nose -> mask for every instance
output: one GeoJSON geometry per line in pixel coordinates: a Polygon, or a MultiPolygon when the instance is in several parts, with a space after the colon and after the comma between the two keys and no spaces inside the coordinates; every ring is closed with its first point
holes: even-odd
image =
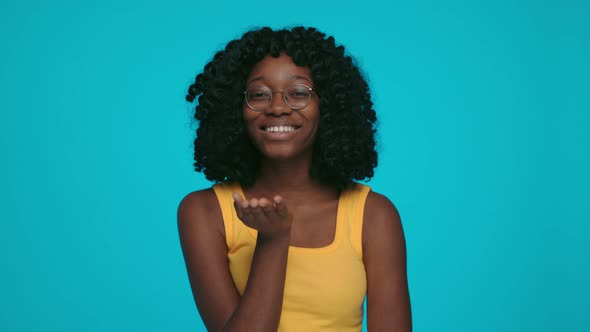
{"type": "Polygon", "coordinates": [[[272,96],[270,104],[268,108],[265,112],[266,115],[280,116],[284,114],[289,114],[293,111],[285,102],[283,96],[283,90],[277,90],[272,92],[272,96]]]}

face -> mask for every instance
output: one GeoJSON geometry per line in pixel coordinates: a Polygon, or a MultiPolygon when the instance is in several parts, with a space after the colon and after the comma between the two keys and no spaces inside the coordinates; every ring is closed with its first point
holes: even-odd
{"type": "Polygon", "coordinates": [[[297,67],[289,56],[282,54],[278,59],[268,55],[254,67],[247,79],[246,89],[254,89],[265,88],[272,92],[272,100],[267,110],[255,111],[250,108],[244,100],[243,111],[244,120],[253,143],[266,158],[273,159],[289,159],[303,157],[311,157],[313,146],[319,123],[319,101],[316,93],[312,92],[309,104],[303,108],[294,110],[287,105],[281,93],[284,89],[295,84],[302,84],[314,89],[310,70],[305,67],[297,67]]]}

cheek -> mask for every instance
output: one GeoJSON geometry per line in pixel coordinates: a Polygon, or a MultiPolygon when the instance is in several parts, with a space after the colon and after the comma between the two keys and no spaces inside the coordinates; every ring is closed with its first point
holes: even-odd
{"type": "Polygon", "coordinates": [[[315,109],[314,112],[310,113],[308,117],[308,119],[312,124],[313,122],[313,127],[317,130],[320,124],[320,113],[318,109],[315,109]]]}
{"type": "Polygon", "coordinates": [[[256,120],[259,115],[259,114],[254,113],[250,110],[246,108],[243,112],[243,123],[246,131],[248,135],[252,141],[256,141],[256,137],[258,127],[256,125],[256,120]]]}
{"type": "Polygon", "coordinates": [[[308,142],[305,144],[314,144],[317,139],[319,130],[320,128],[320,119],[319,112],[315,112],[317,113],[311,114],[307,117],[309,131],[306,139],[304,139],[308,142]]]}
{"type": "Polygon", "coordinates": [[[249,127],[255,120],[257,116],[257,115],[247,108],[244,108],[242,112],[242,118],[245,125],[249,127]]]}

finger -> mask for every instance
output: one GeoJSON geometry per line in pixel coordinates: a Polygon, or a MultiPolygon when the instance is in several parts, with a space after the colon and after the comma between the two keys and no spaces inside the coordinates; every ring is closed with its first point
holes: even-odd
{"type": "Polygon", "coordinates": [[[282,202],[283,198],[279,195],[275,195],[273,198],[273,200],[275,204],[280,204],[278,203],[282,202]]]}
{"type": "Polygon", "coordinates": [[[258,199],[254,198],[253,198],[249,200],[244,200],[240,205],[242,209],[243,215],[242,221],[243,221],[253,226],[257,221],[257,215],[255,215],[255,210],[258,209],[258,199]]]}
{"type": "Polygon", "coordinates": [[[255,198],[251,198],[249,202],[249,208],[246,210],[248,214],[247,214],[246,218],[248,218],[248,222],[252,224],[251,225],[255,226],[256,225],[260,225],[261,220],[264,216],[262,209],[259,205],[259,200],[255,198]]]}
{"type": "Polygon", "coordinates": [[[245,200],[242,196],[235,192],[233,192],[232,195],[234,199],[234,207],[238,218],[242,219],[244,215],[244,208],[247,208],[247,206],[242,206],[245,204],[243,204],[245,200]]]}
{"type": "Polygon", "coordinates": [[[236,204],[240,207],[243,208],[247,208],[248,206],[248,201],[245,199],[239,194],[233,191],[232,196],[234,199],[234,204],[236,204]]]}
{"type": "Polygon", "coordinates": [[[234,200],[234,202],[238,202],[238,203],[242,201],[243,199],[238,193],[234,192],[233,191],[232,196],[234,200]]]}
{"type": "Polygon", "coordinates": [[[277,195],[273,198],[273,199],[276,205],[275,210],[276,208],[277,213],[282,216],[286,216],[288,213],[287,208],[283,201],[283,199],[281,196],[277,195]]]}
{"type": "Polygon", "coordinates": [[[262,208],[263,207],[258,206],[250,209],[251,215],[251,220],[252,224],[257,226],[261,226],[265,224],[267,219],[262,208]]]}
{"type": "Polygon", "coordinates": [[[250,205],[249,206],[249,201],[247,200],[242,200],[239,204],[241,208],[245,210],[246,209],[248,209],[250,205]]]}
{"type": "Polygon", "coordinates": [[[261,198],[259,201],[259,204],[263,211],[265,215],[271,214],[274,209],[274,203],[265,198],[261,198]]]}
{"type": "Polygon", "coordinates": [[[251,208],[255,208],[259,206],[259,202],[258,199],[254,198],[252,198],[249,203],[249,204],[251,208]]]}
{"type": "Polygon", "coordinates": [[[238,217],[238,218],[242,219],[243,215],[243,212],[241,207],[240,206],[237,201],[234,201],[234,208],[238,217]]]}

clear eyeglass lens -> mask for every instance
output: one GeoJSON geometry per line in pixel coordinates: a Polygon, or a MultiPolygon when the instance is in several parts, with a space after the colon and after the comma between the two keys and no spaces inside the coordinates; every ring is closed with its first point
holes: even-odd
{"type": "Polygon", "coordinates": [[[308,103],[310,99],[311,95],[310,89],[305,86],[299,85],[289,86],[284,92],[283,95],[287,105],[294,109],[299,109],[305,107],[308,103]]]}
{"type": "Polygon", "coordinates": [[[272,96],[272,92],[265,88],[251,88],[247,90],[246,96],[248,104],[255,110],[263,110],[267,108],[270,103],[272,96]]]}
{"type": "MultiPolygon", "coordinates": [[[[293,109],[301,109],[307,106],[311,97],[311,90],[306,86],[297,84],[287,87],[282,93],[286,105],[293,109]]],[[[270,106],[272,98],[272,91],[264,87],[254,87],[248,89],[246,92],[246,97],[248,105],[255,110],[260,111],[266,110],[270,106]]]]}

